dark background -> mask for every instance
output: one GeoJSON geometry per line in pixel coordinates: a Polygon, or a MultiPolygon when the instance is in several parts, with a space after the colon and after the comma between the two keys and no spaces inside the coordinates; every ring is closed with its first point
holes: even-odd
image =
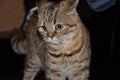
{"type": "MultiPolygon", "coordinates": [[[[82,20],[90,32],[91,34],[91,40],[92,52],[90,70],[90,80],[120,80],[120,41],[120,28],[119,30],[120,22],[120,14],[119,9],[120,11],[120,6],[117,4],[113,6],[105,11],[99,12],[95,12],[90,9],[86,3],[85,0],[80,0],[80,1],[79,5],[77,9],[82,20]]],[[[0,38],[0,80],[21,80],[24,66],[24,60],[25,56],[23,55],[19,55],[13,52],[10,45],[10,38],[0,38]]],[[[24,4],[26,5],[26,14],[27,14],[30,8],[34,6],[35,6],[35,2],[32,0],[24,0],[24,4]]],[[[56,0],[58,1],[60,0],[56,0]]]]}

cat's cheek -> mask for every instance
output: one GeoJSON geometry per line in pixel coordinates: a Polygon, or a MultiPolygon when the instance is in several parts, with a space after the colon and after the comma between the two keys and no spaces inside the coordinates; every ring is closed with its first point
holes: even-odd
{"type": "Polygon", "coordinates": [[[38,32],[41,33],[43,33],[43,29],[42,28],[38,28],[38,32]]]}
{"type": "Polygon", "coordinates": [[[74,38],[75,34],[74,36],[74,33],[69,33],[65,35],[62,37],[62,42],[63,44],[67,44],[71,43],[71,42],[74,38]]]}
{"type": "Polygon", "coordinates": [[[40,29],[38,29],[38,34],[42,35],[43,37],[47,36],[47,32],[43,31],[40,27],[40,29]]]}

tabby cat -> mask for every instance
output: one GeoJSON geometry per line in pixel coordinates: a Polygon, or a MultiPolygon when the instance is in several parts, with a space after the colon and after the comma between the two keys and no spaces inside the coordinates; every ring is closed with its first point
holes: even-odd
{"type": "Polygon", "coordinates": [[[48,80],[88,80],[89,74],[89,67],[91,51],[90,46],[90,42],[89,33],[81,21],[79,16],[76,10],[79,0],[65,0],[58,2],[49,2],[46,0],[38,0],[37,3],[37,8],[38,6],[37,12],[32,15],[27,25],[25,33],[21,32],[18,30],[16,34],[12,37],[11,42],[13,48],[15,52],[20,53],[26,54],[26,62],[25,67],[23,80],[34,80],[35,77],[39,70],[43,69],[48,80]]]}

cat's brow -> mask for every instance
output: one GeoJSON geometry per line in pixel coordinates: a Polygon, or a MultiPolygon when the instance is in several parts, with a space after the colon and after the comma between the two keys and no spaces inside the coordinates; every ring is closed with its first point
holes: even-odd
{"type": "Polygon", "coordinates": [[[77,26],[77,24],[64,24],[67,26],[72,27],[77,26]]]}

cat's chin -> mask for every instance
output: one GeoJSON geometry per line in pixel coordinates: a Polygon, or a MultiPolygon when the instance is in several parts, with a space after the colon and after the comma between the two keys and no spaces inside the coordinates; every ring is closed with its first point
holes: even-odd
{"type": "Polygon", "coordinates": [[[58,45],[60,43],[57,43],[47,42],[48,45],[58,45]]]}
{"type": "Polygon", "coordinates": [[[46,40],[46,43],[49,45],[57,45],[61,43],[58,41],[59,40],[49,38],[46,40]]]}

